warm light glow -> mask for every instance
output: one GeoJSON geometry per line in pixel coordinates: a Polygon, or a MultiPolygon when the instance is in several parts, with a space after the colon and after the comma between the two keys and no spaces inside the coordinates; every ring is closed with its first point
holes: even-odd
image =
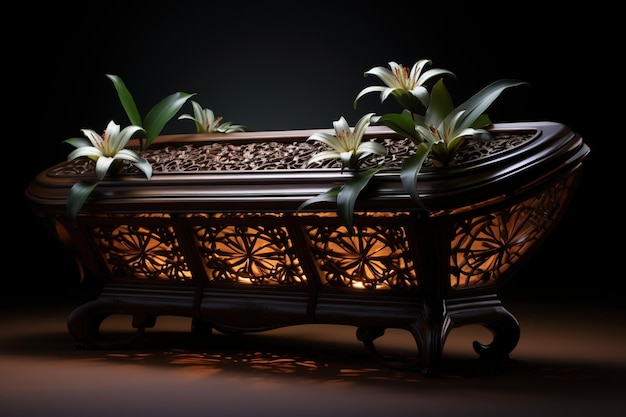
{"type": "Polygon", "coordinates": [[[307,279],[301,267],[287,229],[283,227],[267,227],[259,226],[255,227],[239,226],[197,226],[194,231],[202,259],[205,266],[209,281],[222,281],[249,284],[281,284],[298,285],[307,283],[307,279]]]}
{"type": "Polygon", "coordinates": [[[351,288],[388,289],[395,287],[417,287],[417,282],[413,262],[409,255],[409,244],[404,227],[370,226],[354,227],[350,234],[345,226],[308,227],[308,235],[313,253],[322,273],[321,278],[323,285],[344,286],[351,288]]]}
{"type": "MultiPolygon", "coordinates": [[[[101,226],[93,229],[93,234],[100,248],[102,255],[107,262],[113,275],[118,276],[134,277],[140,279],[177,280],[184,281],[191,278],[192,274],[180,250],[173,228],[168,226],[153,227],[134,225],[117,225],[113,226],[101,226]]],[[[141,217],[148,217],[146,214],[141,217]]]]}
{"type": "Polygon", "coordinates": [[[451,280],[450,284],[453,289],[460,289],[475,286],[493,284],[500,280],[511,267],[527,255],[529,251],[551,228],[565,206],[568,191],[574,180],[570,176],[564,183],[558,183],[544,192],[501,210],[486,215],[467,219],[460,222],[451,243],[452,252],[451,261],[451,280]]]}
{"type": "MultiPolygon", "coordinates": [[[[92,234],[103,258],[114,276],[144,280],[184,281],[203,278],[210,282],[255,285],[281,285],[294,286],[307,285],[310,279],[318,279],[322,286],[367,290],[387,290],[395,288],[418,288],[420,280],[411,254],[420,248],[412,247],[408,231],[415,223],[409,212],[359,212],[355,214],[355,225],[350,234],[346,226],[338,225],[336,212],[292,213],[187,213],[180,218],[186,226],[163,225],[160,220],[170,216],[165,213],[98,216],[104,223],[92,227],[92,234]],[[198,257],[204,268],[205,277],[194,277],[185,253],[198,257]],[[193,229],[195,250],[181,245],[177,232],[193,229]],[[302,257],[312,258],[317,270],[307,271],[302,257]],[[393,222],[368,222],[368,220],[390,218],[393,222]],[[301,225],[294,226],[289,217],[297,218],[301,225]],[[304,240],[294,237],[304,231],[304,240]]],[[[568,189],[573,183],[570,179],[528,199],[494,212],[460,219],[455,226],[455,234],[450,237],[450,288],[457,289],[496,284],[550,228],[565,204],[568,189]]]]}

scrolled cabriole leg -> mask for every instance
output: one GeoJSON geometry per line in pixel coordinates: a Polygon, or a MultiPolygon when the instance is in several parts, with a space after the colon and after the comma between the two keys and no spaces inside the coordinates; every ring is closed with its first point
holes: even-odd
{"type": "Polygon", "coordinates": [[[458,300],[448,305],[448,310],[447,315],[453,327],[458,327],[463,325],[474,324],[481,325],[490,330],[493,336],[491,343],[485,344],[475,341],[473,343],[474,350],[484,359],[506,359],[518,344],[520,337],[520,326],[518,320],[503,306],[498,298],[494,295],[490,295],[460,302],[458,300]]]}
{"type": "Polygon", "coordinates": [[[404,330],[409,331],[416,343],[417,353],[415,356],[392,356],[383,354],[375,345],[375,340],[383,336],[386,329],[381,327],[370,328],[360,327],[357,330],[357,339],[362,342],[367,352],[377,361],[392,369],[415,371],[419,371],[427,377],[438,377],[439,375],[442,353],[441,332],[435,332],[422,321],[417,321],[404,330]]]}
{"type": "Polygon", "coordinates": [[[493,335],[493,341],[489,344],[483,344],[477,341],[473,341],[473,349],[484,359],[506,359],[518,344],[520,336],[520,328],[517,319],[507,310],[503,306],[494,310],[488,322],[483,323],[483,326],[490,330],[493,335]]]}
{"type": "Polygon", "coordinates": [[[123,348],[132,345],[144,332],[145,328],[154,326],[156,321],[156,316],[148,314],[142,315],[130,313],[125,303],[115,300],[104,300],[98,299],[82,305],[73,310],[68,318],[67,324],[69,332],[74,339],[77,347],[85,349],[104,349],[123,348]],[[115,314],[124,314],[133,315],[132,326],[135,330],[131,334],[118,335],[114,336],[106,335],[101,332],[101,325],[107,318],[115,314]]]}

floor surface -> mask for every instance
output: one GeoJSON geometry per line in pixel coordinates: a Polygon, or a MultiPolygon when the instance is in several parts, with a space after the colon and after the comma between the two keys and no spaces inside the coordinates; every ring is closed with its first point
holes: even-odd
{"type": "MultiPolygon", "coordinates": [[[[542,416],[546,415],[622,417],[626,414],[626,307],[614,300],[560,301],[533,301],[523,298],[502,301],[521,323],[521,339],[509,360],[496,362],[480,360],[471,345],[474,339],[488,344],[491,335],[485,328],[475,325],[453,329],[445,344],[443,369],[440,378],[432,379],[415,372],[386,369],[371,359],[357,340],[353,327],[330,325],[302,325],[235,337],[216,334],[210,344],[196,345],[190,337],[188,318],[161,317],[136,348],[120,351],[83,350],[75,347],[66,327],[67,316],[80,301],[71,299],[5,305],[0,312],[0,417],[75,416],[203,416],[443,416],[542,416]]],[[[400,351],[415,348],[405,332],[389,331],[383,344],[400,351]]],[[[126,326],[125,319],[114,317],[107,325],[113,330],[126,326]]]]}

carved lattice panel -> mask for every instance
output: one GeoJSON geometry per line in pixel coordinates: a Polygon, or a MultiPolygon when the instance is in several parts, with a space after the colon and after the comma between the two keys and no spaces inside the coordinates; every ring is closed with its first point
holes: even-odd
{"type": "Polygon", "coordinates": [[[539,241],[550,230],[564,208],[569,189],[572,185],[573,176],[557,183],[542,193],[505,209],[489,214],[468,219],[459,224],[451,248],[451,288],[459,289],[495,283],[539,241]]]}
{"type": "Polygon", "coordinates": [[[377,226],[356,228],[351,236],[345,227],[327,226],[308,226],[305,233],[309,238],[312,252],[320,268],[322,284],[329,286],[339,286],[349,288],[358,288],[381,289],[418,287],[418,283],[410,254],[408,240],[404,228],[400,227],[377,226]]]}
{"type": "Polygon", "coordinates": [[[191,278],[191,272],[180,250],[173,228],[169,226],[143,225],[134,223],[130,225],[102,225],[92,229],[93,238],[113,276],[128,277],[151,280],[175,280],[184,281],[191,278]]]}
{"type": "Polygon", "coordinates": [[[307,279],[295,253],[286,228],[282,227],[262,226],[243,226],[228,225],[224,226],[199,226],[194,229],[201,256],[206,267],[210,281],[277,285],[303,285],[307,283],[307,279]]]}

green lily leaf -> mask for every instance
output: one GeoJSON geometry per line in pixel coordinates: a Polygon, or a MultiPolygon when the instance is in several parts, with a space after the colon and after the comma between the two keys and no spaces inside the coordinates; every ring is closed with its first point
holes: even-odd
{"type": "Polygon", "coordinates": [[[105,75],[112,81],[114,86],[117,91],[119,99],[132,125],[143,126],[141,117],[134,100],[132,96],[127,88],[125,84],[119,76],[110,74],[105,75]]]}
{"type": "Polygon", "coordinates": [[[373,122],[385,125],[399,134],[412,140],[416,143],[421,142],[421,138],[415,129],[415,122],[408,114],[404,114],[388,113],[372,119],[373,122]]]}
{"type": "Polygon", "coordinates": [[[311,198],[305,201],[298,207],[297,212],[298,212],[311,205],[320,202],[335,202],[337,199],[337,195],[341,187],[334,187],[327,191],[311,198]]]}
{"type": "Polygon", "coordinates": [[[146,132],[146,147],[148,147],[152,142],[161,132],[168,121],[171,120],[193,94],[178,92],[168,96],[155,105],[146,115],[143,127],[146,132]]]}
{"type": "Polygon", "coordinates": [[[471,128],[475,129],[479,129],[487,127],[493,124],[489,116],[485,113],[483,113],[471,124],[471,128]]]}
{"type": "Polygon", "coordinates": [[[432,147],[425,142],[418,144],[415,155],[414,155],[404,161],[402,167],[400,176],[403,187],[405,190],[411,197],[421,208],[425,208],[419,198],[419,195],[417,189],[417,184],[418,174],[432,147]]]}
{"type": "Polygon", "coordinates": [[[438,126],[440,122],[444,120],[447,116],[453,112],[454,108],[451,96],[442,79],[440,79],[434,84],[432,88],[430,105],[428,107],[425,115],[424,126],[428,128],[431,125],[438,126]]]}
{"type": "Polygon", "coordinates": [[[170,121],[186,102],[193,94],[179,92],[169,95],[154,106],[146,115],[143,121],[133,98],[125,84],[119,76],[110,74],[105,74],[113,83],[121,103],[132,125],[141,127],[145,130],[146,143],[141,145],[143,149],[147,148],[162,131],[166,123],[170,121]]]}
{"type": "Polygon", "coordinates": [[[459,112],[464,112],[457,122],[455,130],[461,130],[472,126],[479,116],[483,114],[499,96],[504,90],[510,87],[522,85],[527,85],[528,83],[522,81],[509,79],[502,79],[491,83],[475,94],[463,103],[458,106],[451,112],[448,115],[443,122],[446,126],[459,112]]]}
{"type": "Polygon", "coordinates": [[[352,233],[352,222],[354,209],[357,197],[374,176],[381,168],[374,168],[369,170],[356,173],[351,179],[341,186],[332,188],[325,192],[311,198],[305,201],[298,207],[297,211],[300,211],[306,207],[316,203],[323,202],[337,203],[338,215],[347,228],[349,233],[352,233]]]}
{"type": "Polygon", "coordinates": [[[69,192],[67,200],[67,211],[68,215],[71,219],[75,219],[78,213],[84,204],[86,200],[99,183],[100,182],[94,181],[83,180],[76,183],[72,186],[69,192]]]}
{"type": "Polygon", "coordinates": [[[338,215],[347,227],[349,233],[352,233],[352,227],[353,215],[356,202],[358,196],[367,185],[380,168],[373,168],[366,171],[358,172],[340,188],[337,198],[338,215]]]}

